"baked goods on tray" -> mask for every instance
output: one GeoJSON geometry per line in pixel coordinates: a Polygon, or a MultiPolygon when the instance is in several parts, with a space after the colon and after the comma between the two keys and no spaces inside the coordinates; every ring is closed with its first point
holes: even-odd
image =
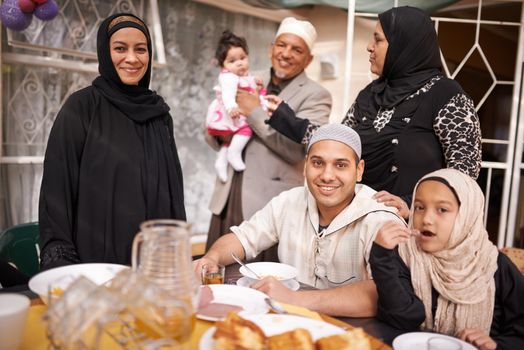
{"type": "Polygon", "coordinates": [[[321,338],[314,342],[308,330],[301,328],[267,337],[260,327],[253,322],[245,319],[232,312],[224,320],[216,322],[216,330],[213,336],[215,350],[336,350],[370,350],[371,346],[370,342],[364,331],[360,327],[346,332],[321,338]]]}
{"type": "Polygon", "coordinates": [[[215,340],[214,349],[227,350],[266,350],[266,336],[259,326],[254,323],[239,316],[232,311],[224,320],[215,322],[216,330],[213,336],[215,340]]]}

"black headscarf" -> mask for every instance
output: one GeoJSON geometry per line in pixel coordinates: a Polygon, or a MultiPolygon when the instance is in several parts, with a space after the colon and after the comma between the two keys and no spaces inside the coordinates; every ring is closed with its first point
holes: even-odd
{"type": "MultiPolygon", "coordinates": [[[[429,16],[419,9],[406,6],[391,9],[379,15],[380,22],[389,45],[386,54],[382,75],[360,92],[356,100],[354,112],[359,123],[355,128],[361,137],[363,150],[362,157],[366,162],[366,170],[363,176],[363,182],[378,190],[386,190],[397,195],[409,195],[420,175],[441,167],[442,155],[435,153],[436,159],[429,158],[424,162],[418,162],[416,167],[411,163],[409,172],[405,165],[408,160],[396,156],[397,150],[416,143],[411,134],[409,142],[402,131],[407,125],[405,120],[411,120],[418,111],[429,109],[429,113],[433,113],[432,106],[428,105],[421,109],[422,95],[406,100],[410,96],[436,76],[441,74],[440,51],[436,32],[429,16]],[[374,125],[379,110],[395,107],[395,111],[387,126],[377,132],[374,125]],[[401,167],[402,176],[392,171],[393,167],[401,167]],[[402,138],[400,146],[392,147],[392,142],[398,142],[402,138]],[[428,169],[424,168],[429,164],[433,164],[428,169]]],[[[421,145],[427,149],[441,149],[434,135],[423,138],[421,133],[421,145]]],[[[412,127],[424,122],[420,120],[411,122],[412,127]]]]}
{"type": "Polygon", "coordinates": [[[144,125],[143,142],[145,154],[144,176],[143,185],[146,202],[147,219],[166,218],[172,218],[185,220],[182,173],[174,139],[172,133],[173,127],[168,105],[164,102],[163,98],[148,88],[151,76],[151,66],[153,61],[151,37],[147,27],[141,19],[129,13],[119,13],[106,18],[99,27],[97,38],[97,51],[100,76],[93,81],[93,86],[112,104],[133,121],[144,125]],[[118,30],[127,27],[136,28],[143,32],[146,37],[149,56],[149,64],[144,76],[137,85],[128,85],[123,83],[119,77],[111,58],[110,49],[110,38],[118,30]]]}
{"type": "Polygon", "coordinates": [[[389,45],[386,54],[382,75],[371,83],[356,99],[362,116],[374,117],[380,107],[389,108],[396,106],[406,98],[415,92],[433,77],[441,72],[442,67],[441,63],[439,46],[436,32],[429,16],[418,8],[406,6],[391,9],[379,15],[379,20],[389,45]]]}

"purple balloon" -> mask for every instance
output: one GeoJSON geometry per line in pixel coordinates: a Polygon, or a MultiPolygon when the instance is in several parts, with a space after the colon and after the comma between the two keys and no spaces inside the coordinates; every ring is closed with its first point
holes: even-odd
{"type": "Polygon", "coordinates": [[[9,29],[17,31],[21,31],[27,28],[31,23],[32,19],[32,15],[22,12],[18,5],[17,0],[5,0],[0,7],[0,20],[9,29]]]}
{"type": "Polygon", "coordinates": [[[41,5],[37,5],[35,9],[34,14],[36,17],[42,20],[47,21],[51,20],[56,17],[59,11],[59,10],[58,6],[54,0],[49,0],[41,5]]]}

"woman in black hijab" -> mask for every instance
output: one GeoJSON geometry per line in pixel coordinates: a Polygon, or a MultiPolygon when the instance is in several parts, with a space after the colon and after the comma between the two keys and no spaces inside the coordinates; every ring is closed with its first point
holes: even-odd
{"type": "MultiPolygon", "coordinates": [[[[479,122],[471,98],[467,96],[458,83],[443,76],[438,42],[436,32],[429,16],[419,9],[406,6],[391,9],[379,15],[373,38],[367,49],[370,54],[371,71],[380,76],[362,90],[341,123],[355,128],[362,139],[362,157],[366,164],[362,182],[380,192],[375,195],[376,199],[388,205],[397,207],[406,218],[409,213],[407,203],[411,203],[411,194],[416,183],[423,175],[441,168],[455,168],[475,178],[479,176],[481,159],[481,136],[479,122]]],[[[278,113],[278,118],[271,118],[268,123],[280,132],[296,141],[307,144],[311,135],[318,126],[307,121],[278,113]]],[[[279,109],[287,110],[288,106],[276,100],[279,109]]]]}
{"type": "Polygon", "coordinates": [[[100,74],[90,86],[72,94],[66,101],[58,114],[50,134],[44,162],[44,171],[40,197],[39,220],[42,249],[40,266],[44,269],[67,264],[97,262],[129,264],[133,239],[142,221],[161,218],[185,220],[182,174],[173,133],[173,125],[168,106],[160,96],[148,88],[151,75],[152,53],[151,37],[144,21],[131,14],[115,14],[101,22],[97,38],[97,50],[100,74]]]}

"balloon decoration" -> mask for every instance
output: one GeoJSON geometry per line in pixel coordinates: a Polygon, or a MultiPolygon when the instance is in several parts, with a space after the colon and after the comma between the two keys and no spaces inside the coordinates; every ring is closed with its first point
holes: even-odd
{"type": "Polygon", "coordinates": [[[49,21],[56,17],[59,11],[57,3],[53,0],[5,0],[0,6],[0,21],[9,29],[17,31],[24,31],[31,23],[33,14],[42,21],[49,21]]]}

